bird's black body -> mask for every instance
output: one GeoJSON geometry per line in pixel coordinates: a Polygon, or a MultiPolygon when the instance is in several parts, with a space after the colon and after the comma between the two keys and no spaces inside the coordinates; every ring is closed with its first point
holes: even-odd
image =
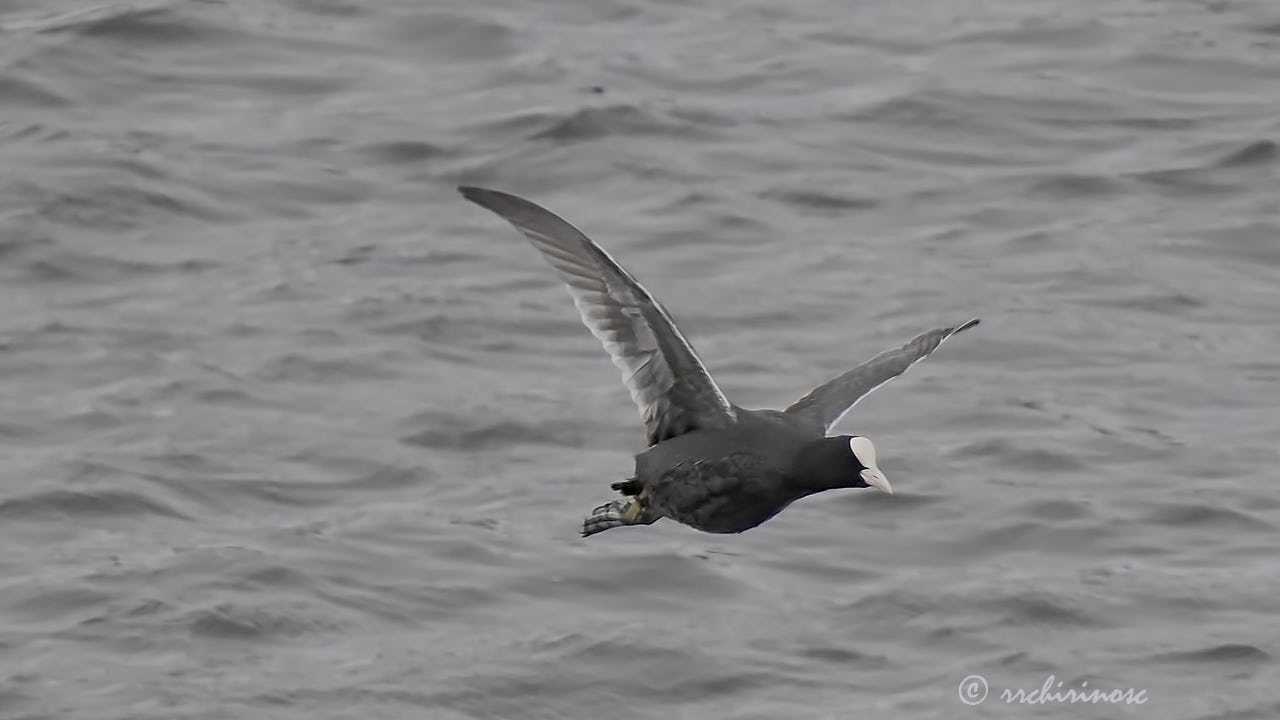
{"type": "Polygon", "coordinates": [[[583,536],[626,525],[646,525],[665,517],[709,533],[738,533],[760,525],[803,496],[832,489],[873,487],[892,493],[888,481],[876,466],[874,445],[862,436],[826,437],[827,430],[862,397],[933,352],[946,338],[978,324],[977,320],[925,332],[899,348],[894,348],[819,386],[783,411],[743,409],[729,402],[662,305],[600,247],[567,222],[538,205],[504,192],[463,186],[462,195],[506,219],[540,251],[565,282],[586,325],[610,354],[643,418],[650,447],[636,457],[634,477],[612,486],[625,496],[597,508],[584,521],[583,536]]]}
{"type": "MultiPolygon", "coordinates": [[[[818,439],[776,413],[738,409],[739,424],[727,430],[697,430],[659,443],[636,457],[634,482],[639,494],[643,493],[646,505],[659,514],[703,531],[718,533],[738,533],[754,527],[774,516],[793,501],[813,491],[797,474],[802,465],[798,462],[802,450],[818,439]]],[[[856,477],[855,468],[849,468],[850,475],[856,477]]]]}
{"type": "Polygon", "coordinates": [[[738,423],[727,430],[696,430],[659,443],[636,457],[635,477],[617,487],[626,494],[644,496],[646,506],[657,514],[710,533],[738,533],[753,528],[776,515],[794,501],[809,494],[842,487],[868,487],[857,475],[864,465],[849,451],[848,436],[829,438],[816,434],[794,419],[779,411],[736,408],[738,423]]]}

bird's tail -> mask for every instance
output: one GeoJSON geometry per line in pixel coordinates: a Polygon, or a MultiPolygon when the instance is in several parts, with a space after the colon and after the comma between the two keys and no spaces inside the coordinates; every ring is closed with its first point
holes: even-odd
{"type": "Polygon", "coordinates": [[[654,522],[660,517],[648,511],[637,497],[627,497],[618,499],[597,507],[584,519],[582,533],[583,538],[612,528],[629,525],[646,525],[654,522]]]}

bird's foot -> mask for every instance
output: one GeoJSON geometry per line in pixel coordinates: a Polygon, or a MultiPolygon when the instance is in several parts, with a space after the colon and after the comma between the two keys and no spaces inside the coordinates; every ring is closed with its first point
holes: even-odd
{"type": "Polygon", "coordinates": [[[616,527],[628,525],[646,525],[655,522],[659,517],[647,511],[639,498],[630,497],[615,500],[595,508],[589,516],[583,520],[582,538],[616,527]]]}

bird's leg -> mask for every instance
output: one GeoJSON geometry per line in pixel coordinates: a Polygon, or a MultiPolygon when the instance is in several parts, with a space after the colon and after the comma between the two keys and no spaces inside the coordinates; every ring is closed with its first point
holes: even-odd
{"type": "Polygon", "coordinates": [[[626,495],[637,495],[641,494],[643,487],[639,480],[633,477],[621,482],[611,484],[611,489],[618,491],[626,495]]]}
{"type": "Polygon", "coordinates": [[[639,519],[645,514],[645,509],[639,496],[635,498],[623,513],[623,520],[628,524],[636,524],[639,519]]]}

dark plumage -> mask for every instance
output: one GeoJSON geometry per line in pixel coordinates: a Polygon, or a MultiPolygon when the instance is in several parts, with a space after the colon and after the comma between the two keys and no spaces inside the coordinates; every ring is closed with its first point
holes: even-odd
{"type": "Polygon", "coordinates": [[[978,319],[925,332],[899,348],[890,349],[810,392],[784,411],[743,409],[729,402],[663,307],[624,269],[574,226],[530,201],[502,192],[466,186],[459,188],[464,197],[504,218],[531,241],[566,283],[585,324],[609,352],[642,416],[650,448],[636,456],[634,477],[612,485],[623,497],[596,508],[584,521],[583,536],[620,526],[650,524],[664,516],[709,533],[743,532],[771,518],[796,499],[829,489],[875,487],[891,494],[891,486],[877,467],[874,444],[862,436],[825,437],[829,428],[860,399],[934,351],[948,337],[978,324],[978,319]]]}

